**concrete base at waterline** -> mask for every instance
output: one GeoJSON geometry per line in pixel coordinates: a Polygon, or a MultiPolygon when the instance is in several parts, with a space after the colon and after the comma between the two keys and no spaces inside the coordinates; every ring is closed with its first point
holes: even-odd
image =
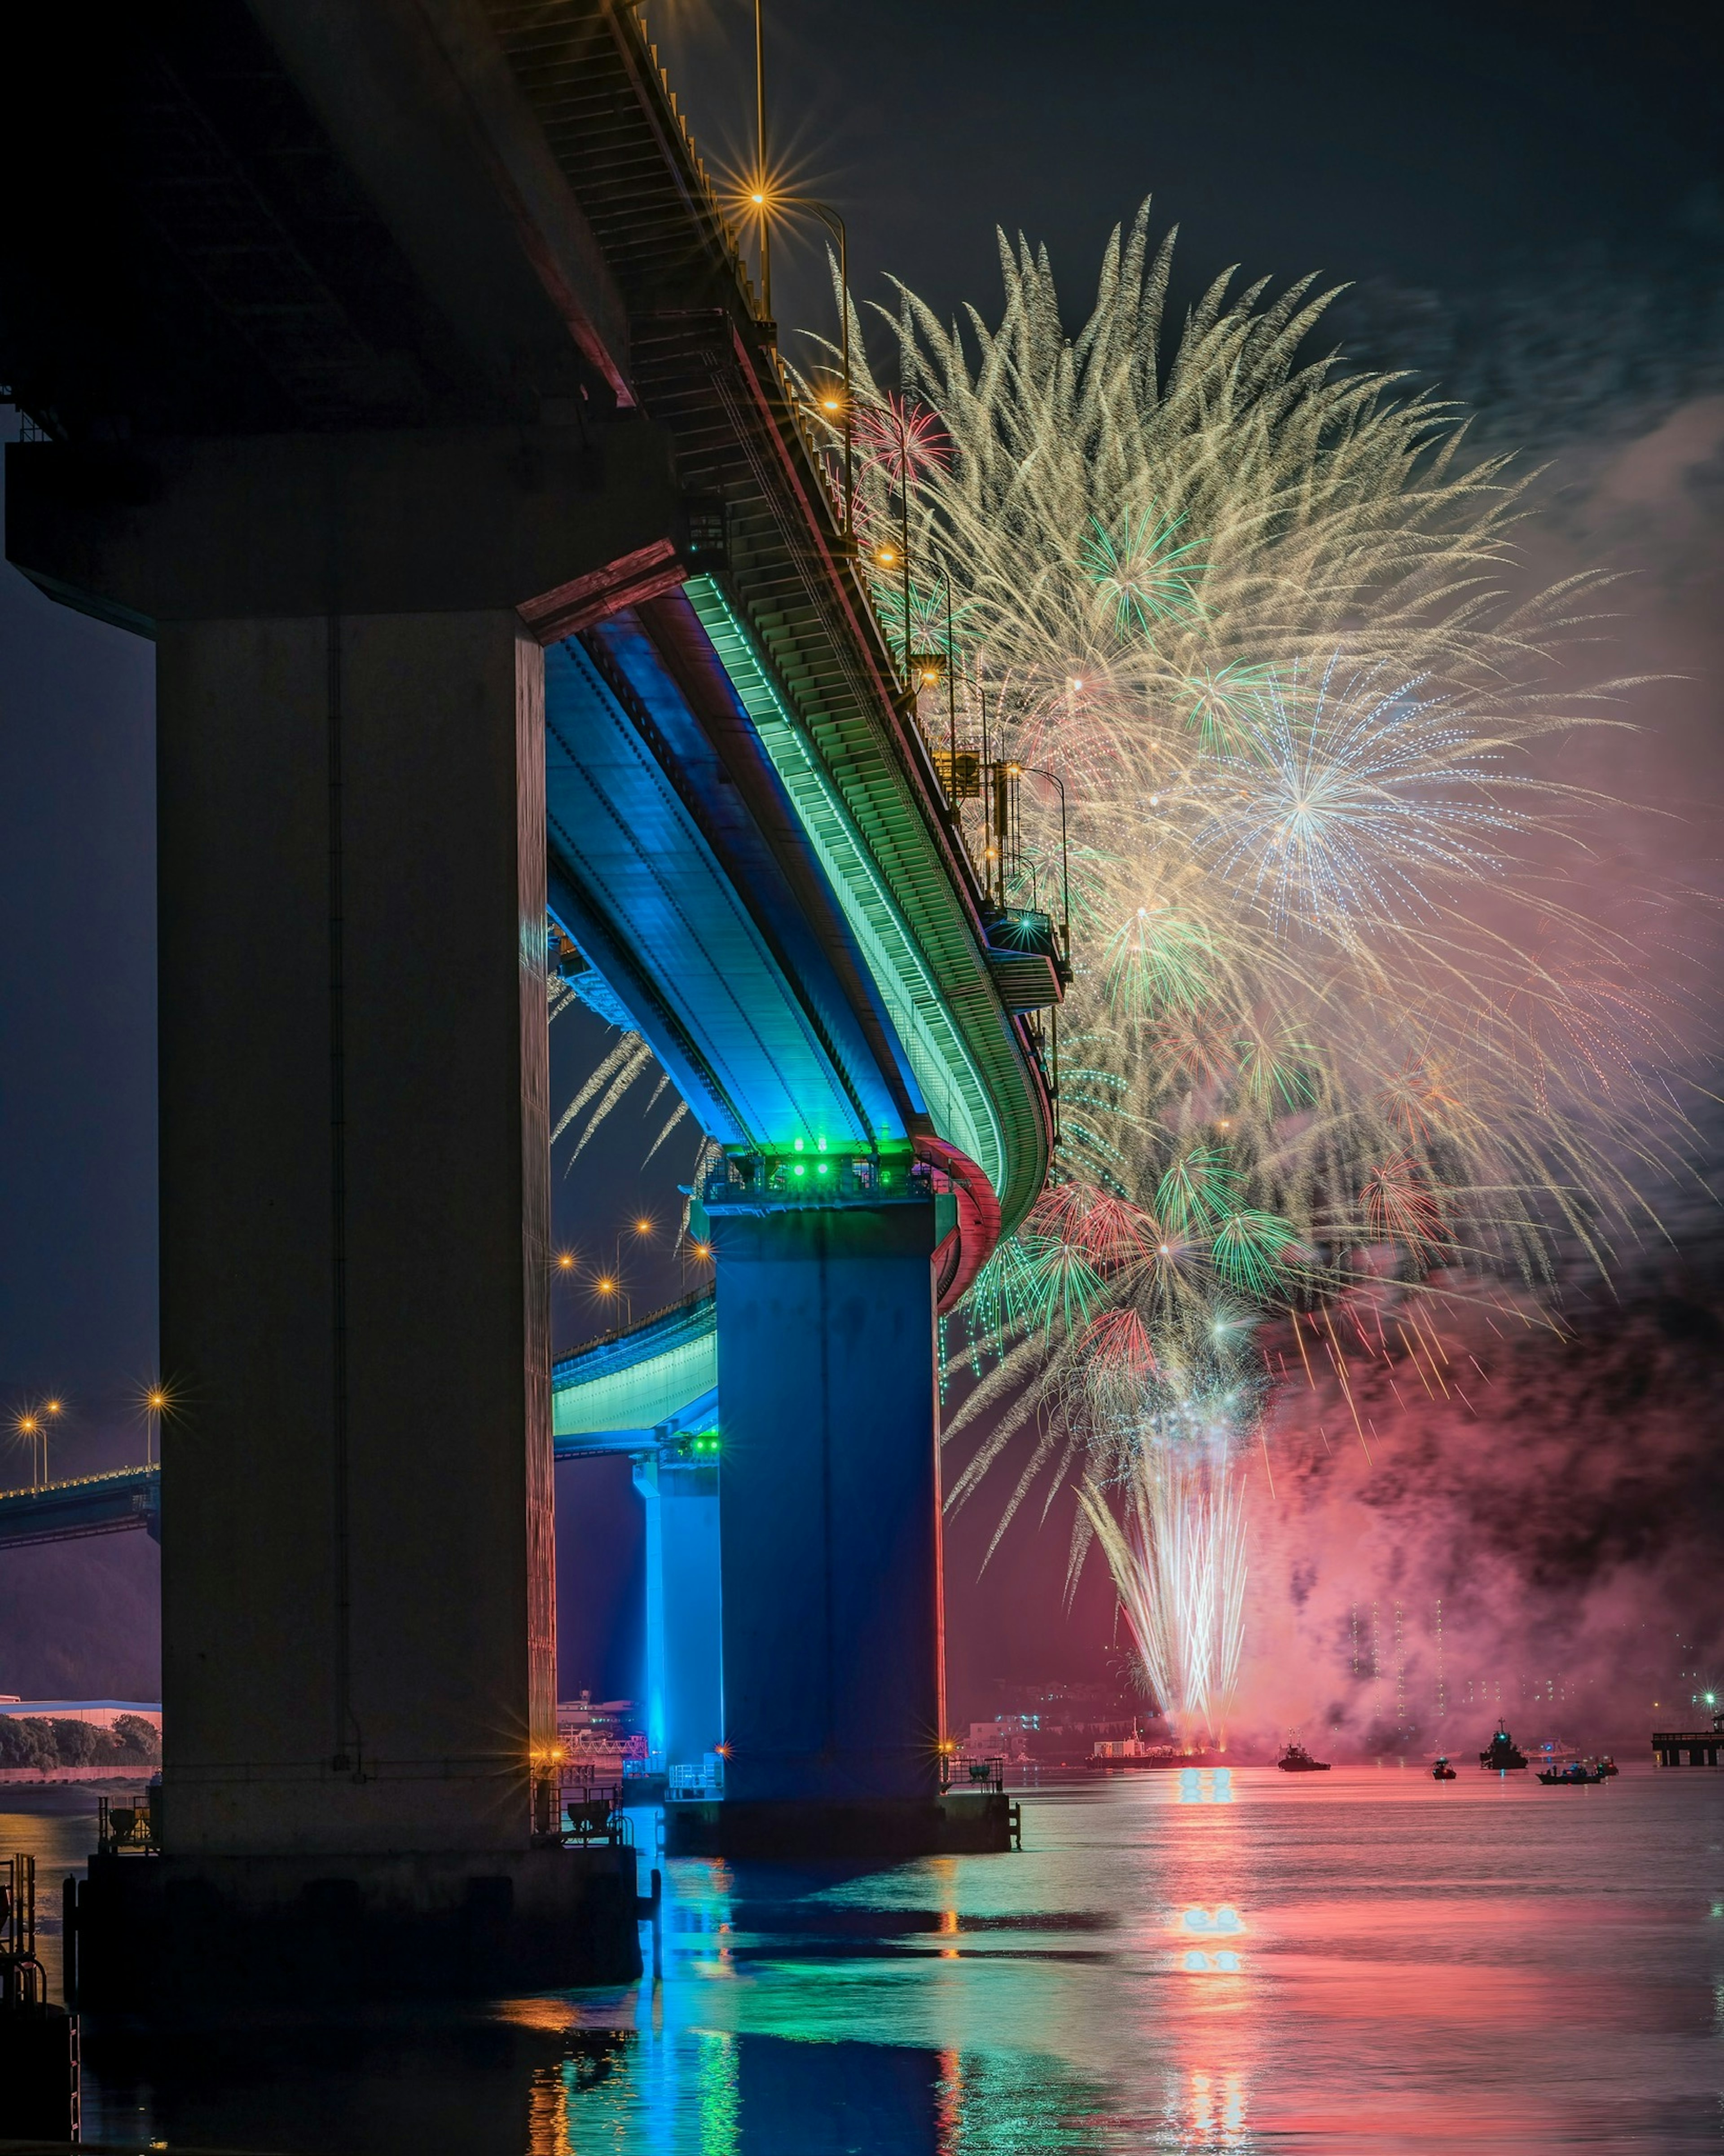
{"type": "Polygon", "coordinates": [[[603,1846],[379,1857],[95,1856],[68,1902],[66,1933],[67,1995],[83,2010],[127,2014],[243,2012],[256,2005],[313,2005],[357,1998],[493,1996],[521,1989],[631,1980],[640,1974],[635,1851],[603,1846]]]}
{"type": "Polygon", "coordinates": [[[666,1856],[697,1856],[741,1859],[827,1859],[896,1861],[928,1855],[1003,1852],[1017,1845],[1019,1805],[1002,1792],[954,1792],[929,1803],[910,1800],[812,1801],[738,1799],[673,1802],[665,1808],[666,1856]]]}
{"type": "Polygon", "coordinates": [[[80,2121],[80,2035],[77,2017],[50,2005],[0,2010],[0,2132],[13,2138],[38,2138],[42,2143],[64,2143],[77,2140],[80,2121]]]}

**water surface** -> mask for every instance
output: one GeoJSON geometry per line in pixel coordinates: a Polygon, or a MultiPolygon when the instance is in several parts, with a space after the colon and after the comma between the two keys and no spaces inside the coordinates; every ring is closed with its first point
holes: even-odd
{"type": "Polygon", "coordinates": [[[1393,1767],[1311,1776],[1147,1774],[1027,1796],[1022,1855],[925,1861],[875,1871],[682,1861],[669,1867],[657,1973],[636,1987],[534,1997],[464,2015],[387,2016],[166,2044],[86,2028],[86,2133],[120,2143],[390,2156],[434,2148],[505,2156],[972,2156],[972,2152],[1183,2151],[1690,2150],[1724,2142],[1724,1778],[1630,1768],[1602,1789],[1543,1789],[1528,1774],[1439,1784],[1393,1767]]]}

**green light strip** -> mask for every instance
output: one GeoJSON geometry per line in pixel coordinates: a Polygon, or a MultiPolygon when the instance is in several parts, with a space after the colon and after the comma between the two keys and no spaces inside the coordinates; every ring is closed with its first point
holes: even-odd
{"type": "Polygon", "coordinates": [[[906,920],[805,726],[781,695],[752,637],[711,578],[690,578],[683,588],[777,771],[837,896],[884,1002],[940,1135],[976,1162],[998,1192],[1005,1187],[1005,1139],[988,1088],[931,977],[906,920]]]}

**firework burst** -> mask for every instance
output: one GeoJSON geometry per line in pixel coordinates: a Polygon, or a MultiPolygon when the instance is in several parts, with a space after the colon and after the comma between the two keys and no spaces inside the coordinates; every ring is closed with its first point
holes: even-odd
{"type": "MultiPolygon", "coordinates": [[[[1037,1482],[1080,1484],[1073,1561],[1100,1535],[1157,1697],[1190,1717],[1226,1694],[1208,1610],[1244,1586],[1243,1513],[1229,1464],[1257,1427],[1265,1317],[1344,1297],[1366,1276],[1398,1296],[1487,1295],[1505,1273],[1545,1278],[1557,1235],[1575,1235],[1600,1262],[1643,1219],[1634,1169],[1680,1153],[1684,1127],[1656,1068],[1664,1033],[1606,911],[1551,873],[1566,846],[1578,865],[1592,802],[1550,778],[1547,738],[1605,716],[1615,683],[1578,697],[1555,687],[1562,650],[1592,630],[1597,580],[1582,578],[1521,605],[1506,597],[1521,488],[1502,459],[1470,457],[1454,411],[1306,353],[1326,301],[1306,280],[1279,295],[1218,280],[1172,335],[1162,320],[1172,242],[1151,246],[1147,207],[1107,250],[1090,319],[1068,336],[1046,256],[1002,242],[1004,311],[948,326],[907,290],[895,316],[900,387],[888,394],[860,368],[859,511],[900,547],[875,597],[907,645],[947,571],[954,587],[959,744],[1063,774],[1070,808],[1071,911],[1084,942],[1065,1013],[1061,1138],[1053,1188],[978,1277],[970,1301],[969,1389],[947,1429],[981,1438],[952,1488],[961,1503],[1027,1432],[1034,1435],[1003,1507],[1002,1528],[1037,1482]],[[1198,1403],[1208,1420],[1202,1476],[1167,1435],[1198,1403]],[[1176,1611],[1182,1647],[1156,1634],[1155,1610],[1176,1611]]],[[[1028,900],[1059,875],[1055,833],[1028,803],[1014,890],[1028,900]]]]}

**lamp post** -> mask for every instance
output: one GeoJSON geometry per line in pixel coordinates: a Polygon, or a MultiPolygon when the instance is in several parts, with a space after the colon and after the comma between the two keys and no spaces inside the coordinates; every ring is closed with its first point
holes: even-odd
{"type": "Polygon", "coordinates": [[[41,1436],[40,1418],[35,1413],[27,1411],[18,1417],[15,1425],[17,1435],[26,1441],[29,1447],[33,1488],[38,1486],[37,1455],[41,1436]]]}
{"type": "Polygon", "coordinates": [[[153,1464],[155,1437],[160,1424],[170,1404],[169,1394],[164,1386],[152,1385],[146,1389],[143,1396],[146,1434],[146,1466],[153,1464]]]}
{"type": "Polygon", "coordinates": [[[940,564],[945,585],[947,646],[946,665],[948,711],[948,807],[956,815],[958,797],[956,739],[955,680],[955,646],[953,624],[952,591],[949,565],[942,556],[940,564]]]}
{"type": "Polygon", "coordinates": [[[762,308],[767,321],[772,319],[768,204],[768,174],[763,53],[762,0],[755,0],[754,9],[758,192],[757,198],[761,211],[760,261],[762,308]]]}
{"type": "Polygon", "coordinates": [[[843,217],[828,204],[809,198],[784,198],[784,207],[805,209],[820,218],[839,238],[841,320],[840,326],[841,368],[843,381],[843,425],[844,486],[844,536],[847,543],[854,541],[853,511],[854,484],[852,413],[853,404],[849,336],[847,230],[843,217]]]}
{"type": "MultiPolygon", "coordinates": [[[[956,656],[952,588],[949,564],[942,557],[937,564],[944,585],[946,615],[946,645],[945,666],[947,695],[948,738],[948,767],[947,785],[947,806],[956,814],[958,796],[956,741],[956,656]]],[[[915,692],[914,668],[910,646],[909,617],[910,598],[910,560],[907,542],[902,550],[905,618],[906,687],[915,692]]],[[[895,550],[882,547],[875,557],[883,567],[892,567],[895,550]]]]}
{"type": "Polygon", "coordinates": [[[1043,767],[1018,766],[1015,768],[1023,774],[1045,778],[1057,788],[1060,798],[1061,829],[1062,910],[1062,939],[1065,960],[1069,968],[1070,962],[1070,945],[1066,793],[1063,782],[1057,774],[1043,767]]]}

